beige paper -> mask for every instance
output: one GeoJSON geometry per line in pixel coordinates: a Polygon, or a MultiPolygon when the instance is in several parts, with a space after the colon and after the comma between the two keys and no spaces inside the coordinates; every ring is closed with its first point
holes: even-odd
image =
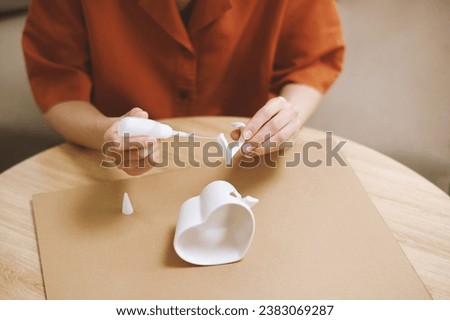
{"type": "MultiPolygon", "coordinates": [[[[302,150],[298,147],[290,150],[277,160],[278,168],[269,168],[263,165],[253,169],[237,168],[190,168],[134,179],[112,182],[59,192],[34,195],[33,205],[47,298],[52,299],[430,299],[429,295],[351,169],[341,166],[309,168],[303,165],[285,169],[284,163],[293,159],[293,152],[302,150]],[[256,221],[255,235],[250,249],[242,261],[226,265],[202,267],[189,264],[178,257],[173,248],[174,233],[180,206],[184,201],[199,194],[208,183],[219,179],[232,183],[242,196],[251,195],[261,200],[253,209],[256,221]],[[124,192],[128,193],[133,202],[134,214],[127,217],[120,212],[124,192]]],[[[324,158],[323,153],[316,153],[311,159],[324,158]]]]}

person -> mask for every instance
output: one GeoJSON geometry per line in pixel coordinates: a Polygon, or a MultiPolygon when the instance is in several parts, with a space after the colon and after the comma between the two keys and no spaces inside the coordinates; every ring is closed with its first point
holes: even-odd
{"type": "MultiPolygon", "coordinates": [[[[119,117],[128,116],[156,119],[171,117],[202,115],[226,115],[251,117],[243,132],[245,139],[257,147],[252,151],[258,155],[267,151],[262,147],[268,137],[279,146],[282,142],[294,139],[301,127],[316,109],[323,93],[329,88],[343,68],[344,43],[335,0],[146,0],[126,1],[116,0],[100,1],[78,0],[32,0],[23,34],[22,43],[29,80],[35,99],[45,118],[66,140],[90,148],[99,149],[107,141],[119,141],[117,130],[119,117]]],[[[122,169],[132,176],[149,170],[152,161],[147,162],[146,168],[139,168],[143,158],[156,157],[158,148],[144,148],[131,154],[130,163],[122,169]]],[[[149,142],[158,145],[157,139],[150,137],[132,137],[144,146],[149,142]]],[[[231,137],[237,139],[240,133],[233,131],[231,137]]]]}

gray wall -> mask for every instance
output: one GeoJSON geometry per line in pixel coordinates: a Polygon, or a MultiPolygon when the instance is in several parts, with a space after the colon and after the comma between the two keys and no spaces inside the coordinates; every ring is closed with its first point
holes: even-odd
{"type": "Polygon", "coordinates": [[[382,152],[403,163],[429,179],[447,192],[450,184],[450,15],[449,0],[338,0],[344,27],[344,33],[348,47],[344,72],[326,96],[319,111],[307,125],[324,130],[332,130],[337,134],[368,146],[382,152]]]}
{"type": "Polygon", "coordinates": [[[47,126],[34,102],[28,83],[25,71],[20,41],[22,30],[25,20],[25,15],[18,16],[8,16],[0,18],[0,156],[0,172],[20,161],[42,150],[61,142],[62,140],[56,133],[47,126]]]}

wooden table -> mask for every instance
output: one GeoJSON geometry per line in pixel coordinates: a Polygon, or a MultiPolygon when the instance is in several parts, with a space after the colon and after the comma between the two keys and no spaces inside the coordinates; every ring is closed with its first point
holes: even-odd
{"type": "MultiPolygon", "coordinates": [[[[63,144],[38,154],[0,174],[0,299],[45,299],[44,288],[41,270],[31,203],[32,194],[55,191],[107,181],[129,178],[126,174],[117,169],[105,169],[100,167],[101,156],[99,152],[88,150],[69,144],[63,144]]],[[[420,277],[434,299],[450,299],[450,198],[436,186],[405,166],[373,150],[350,141],[342,149],[344,155],[420,277]]],[[[195,130],[199,135],[214,135],[218,132],[228,132],[230,122],[244,119],[225,117],[197,117],[193,118],[170,119],[164,122],[180,130],[195,130]]],[[[303,127],[302,132],[303,138],[313,140],[324,136],[323,132],[303,127]]],[[[159,168],[151,170],[148,174],[152,174],[174,168],[159,168]]]]}

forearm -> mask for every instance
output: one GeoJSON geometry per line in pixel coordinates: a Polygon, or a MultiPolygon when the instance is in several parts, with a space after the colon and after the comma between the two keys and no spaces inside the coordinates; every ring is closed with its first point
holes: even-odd
{"type": "Polygon", "coordinates": [[[44,116],[48,123],[68,141],[90,148],[100,150],[103,143],[103,137],[105,132],[118,118],[110,118],[105,116],[92,105],[90,103],[83,101],[67,101],[55,105],[46,112],[44,116]]]}
{"type": "Polygon", "coordinates": [[[306,122],[317,109],[323,94],[319,91],[307,85],[301,84],[288,84],[282,88],[280,96],[284,97],[288,102],[295,106],[299,108],[299,113],[300,121],[302,125],[306,122]]]}

